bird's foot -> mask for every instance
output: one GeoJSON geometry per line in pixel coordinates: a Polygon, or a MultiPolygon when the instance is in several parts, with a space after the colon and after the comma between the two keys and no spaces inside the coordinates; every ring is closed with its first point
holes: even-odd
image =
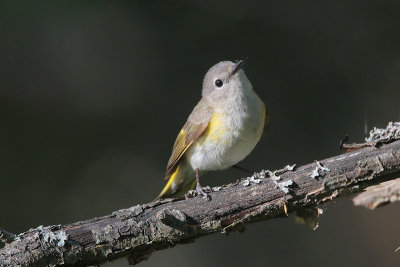
{"type": "Polygon", "coordinates": [[[210,191],[211,191],[211,188],[208,186],[207,186],[203,188],[198,182],[196,186],[196,190],[198,194],[198,195],[202,195],[203,198],[209,201],[211,200],[211,198],[210,194],[206,193],[205,190],[210,191]]]}

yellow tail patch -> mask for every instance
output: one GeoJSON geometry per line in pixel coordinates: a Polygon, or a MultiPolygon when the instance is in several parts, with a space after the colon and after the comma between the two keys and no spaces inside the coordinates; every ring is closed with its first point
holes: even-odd
{"type": "Polygon", "coordinates": [[[179,171],[180,167],[180,165],[179,164],[175,171],[170,177],[166,185],[162,191],[157,198],[158,199],[159,199],[165,195],[170,189],[174,180],[176,177],[179,171]]]}

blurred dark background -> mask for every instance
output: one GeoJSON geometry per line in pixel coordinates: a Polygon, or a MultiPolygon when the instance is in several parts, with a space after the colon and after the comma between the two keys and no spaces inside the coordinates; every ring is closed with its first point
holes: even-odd
{"type": "MultiPolygon", "coordinates": [[[[400,2],[396,1],[261,1],[256,2],[240,1],[219,2],[208,1],[132,1],[128,3],[110,2],[51,2],[44,4],[32,1],[0,1],[0,168],[1,208],[0,227],[18,233],[39,225],[63,224],[107,214],[115,210],[150,201],[158,194],[164,185],[163,175],[176,135],[200,97],[202,80],[208,68],[220,61],[248,58],[244,68],[254,88],[270,109],[271,129],[241,166],[254,170],[280,168],[288,164],[304,164],[340,153],[338,146],[339,140],[347,133],[354,142],[363,140],[367,130],[374,126],[383,127],[390,121],[400,121],[400,2]]],[[[352,266],[399,266],[400,254],[393,251],[400,245],[399,204],[394,204],[372,211],[352,206],[351,199],[340,199],[325,207],[318,230],[314,231],[303,225],[294,224],[293,215],[286,219],[276,219],[249,225],[244,234],[234,233],[229,236],[218,234],[199,239],[195,243],[157,252],[140,266],[352,266]]],[[[203,178],[203,185],[218,185],[233,181],[245,175],[236,169],[206,174],[203,178]]],[[[123,258],[106,266],[125,266],[128,262],[123,258]]]]}

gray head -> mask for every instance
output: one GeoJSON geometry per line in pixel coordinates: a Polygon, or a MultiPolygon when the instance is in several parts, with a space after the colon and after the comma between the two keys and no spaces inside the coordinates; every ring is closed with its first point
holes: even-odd
{"type": "Polygon", "coordinates": [[[230,61],[223,61],[218,63],[209,69],[204,78],[203,83],[203,87],[202,94],[203,98],[206,98],[214,100],[228,97],[233,94],[241,93],[244,90],[251,90],[252,87],[244,72],[241,67],[244,61],[240,60],[234,63],[230,61]]]}

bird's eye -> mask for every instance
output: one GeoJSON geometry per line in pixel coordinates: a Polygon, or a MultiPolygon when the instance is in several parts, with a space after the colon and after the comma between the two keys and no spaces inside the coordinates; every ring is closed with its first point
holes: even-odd
{"type": "Polygon", "coordinates": [[[223,83],[222,80],[218,79],[215,81],[215,85],[218,87],[222,87],[223,83]]]}

